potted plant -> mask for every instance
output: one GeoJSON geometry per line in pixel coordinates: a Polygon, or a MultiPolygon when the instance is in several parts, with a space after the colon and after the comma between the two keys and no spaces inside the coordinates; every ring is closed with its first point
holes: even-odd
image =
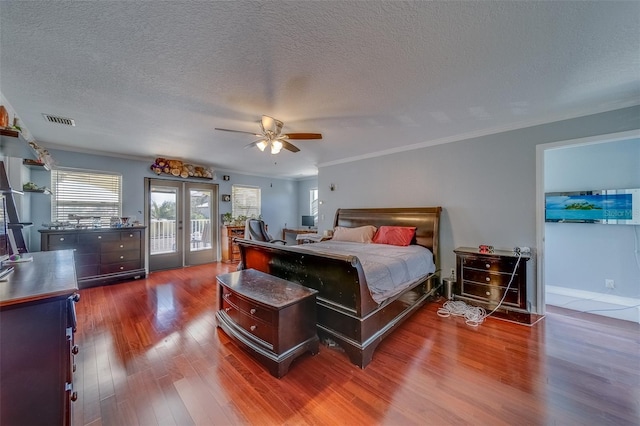
{"type": "Polygon", "coordinates": [[[222,218],[224,226],[225,225],[230,225],[233,221],[233,217],[231,212],[227,212],[227,213],[222,214],[222,218]]]}

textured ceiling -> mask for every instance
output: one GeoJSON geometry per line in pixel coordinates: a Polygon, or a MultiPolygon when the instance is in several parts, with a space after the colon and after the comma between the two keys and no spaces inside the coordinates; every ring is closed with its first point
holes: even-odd
{"type": "Polygon", "coordinates": [[[1,1],[0,6],[0,90],[38,142],[45,147],[150,158],[165,156],[252,174],[294,178],[316,174],[317,166],[492,132],[623,107],[640,103],[640,2],[380,2],[376,1],[216,2],[93,2],[1,1]],[[214,131],[215,126],[255,132],[262,113],[284,120],[286,132],[322,132],[322,141],[295,141],[301,151],[295,154],[285,151],[277,155],[242,148],[255,139],[248,135],[214,131]],[[76,128],[45,122],[43,113],[75,119],[76,128]]]}

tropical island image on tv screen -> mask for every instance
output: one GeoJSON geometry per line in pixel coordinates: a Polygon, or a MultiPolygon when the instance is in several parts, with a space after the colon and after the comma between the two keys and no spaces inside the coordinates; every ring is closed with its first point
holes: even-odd
{"type": "Polygon", "coordinates": [[[554,193],[545,193],[545,220],[549,222],[616,223],[634,223],[634,198],[640,196],[640,189],[630,189],[628,190],[612,190],[554,193]]]}

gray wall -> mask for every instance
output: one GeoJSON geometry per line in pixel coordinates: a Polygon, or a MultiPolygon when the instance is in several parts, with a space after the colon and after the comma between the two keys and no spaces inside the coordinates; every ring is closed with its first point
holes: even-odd
{"type": "MultiPolygon", "coordinates": [[[[613,294],[625,297],[640,297],[640,273],[635,252],[639,225],[620,225],[565,223],[545,223],[545,283],[549,285],[583,290],[596,293],[613,294]],[[604,279],[614,279],[615,290],[605,289],[604,279]]],[[[640,138],[605,143],[545,150],[545,192],[640,188],[640,138]]]]}
{"type": "MultiPolygon", "coordinates": [[[[337,165],[320,166],[318,179],[320,204],[320,230],[330,229],[336,208],[347,207],[439,206],[443,207],[440,241],[441,269],[447,271],[456,264],[453,249],[459,246],[475,247],[481,244],[490,244],[498,248],[511,249],[515,246],[529,246],[535,249],[536,237],[536,145],[541,144],[640,128],[640,106],[510,131],[376,158],[365,159],[337,165]],[[328,190],[332,183],[338,185],[335,191],[328,190]]],[[[528,262],[529,287],[528,298],[533,308],[539,311],[535,297],[535,258],[528,262]]]]}
{"type": "MultiPolygon", "coordinates": [[[[123,177],[123,215],[130,216],[135,215],[140,221],[144,221],[144,177],[166,178],[162,175],[156,175],[149,168],[153,160],[144,161],[50,149],[51,154],[55,161],[56,166],[115,172],[121,173],[123,177]]],[[[216,170],[216,179],[210,182],[219,185],[219,194],[231,194],[231,188],[233,184],[256,186],[261,188],[262,200],[262,214],[265,221],[269,226],[269,232],[274,236],[280,236],[285,223],[291,224],[299,221],[297,210],[298,185],[296,181],[284,179],[274,179],[240,174],[216,170]],[[224,174],[231,176],[227,182],[222,179],[224,174]]],[[[31,195],[31,218],[37,228],[51,221],[50,212],[51,206],[50,197],[31,195]]],[[[33,171],[30,178],[36,185],[51,187],[49,171],[33,171]]],[[[40,251],[39,233],[31,232],[30,251],[40,251]]],[[[220,214],[231,212],[231,203],[218,200],[220,214]]]]}

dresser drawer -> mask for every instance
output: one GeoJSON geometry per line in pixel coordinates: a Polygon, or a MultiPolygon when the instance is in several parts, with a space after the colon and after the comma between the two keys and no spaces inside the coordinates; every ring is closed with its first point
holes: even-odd
{"type": "Polygon", "coordinates": [[[137,260],[141,259],[140,258],[140,250],[125,250],[127,251],[111,252],[102,253],[100,257],[100,263],[105,264],[121,262],[137,260]]]}
{"type": "Polygon", "coordinates": [[[106,242],[101,244],[101,249],[102,253],[111,252],[119,252],[131,250],[140,250],[140,241],[133,239],[131,240],[124,240],[112,242],[106,242]]]}
{"type": "MultiPolygon", "coordinates": [[[[511,278],[511,274],[503,273],[495,273],[482,271],[474,269],[469,269],[465,267],[462,271],[462,280],[468,280],[487,285],[506,286],[508,285],[511,278]]],[[[512,286],[517,287],[517,283],[519,279],[518,274],[515,274],[513,281],[512,286]]]]}
{"type": "Polygon", "coordinates": [[[64,234],[53,234],[47,235],[47,250],[57,250],[62,249],[75,248],[78,242],[77,234],[66,233],[64,234]]]}
{"type": "Polygon", "coordinates": [[[137,230],[133,231],[124,231],[120,232],[120,239],[121,241],[128,240],[134,241],[139,241],[142,239],[141,236],[141,231],[137,230]]]}
{"type": "MultiPolygon", "coordinates": [[[[502,299],[506,290],[506,287],[491,285],[486,285],[467,281],[463,281],[461,291],[461,295],[474,297],[497,303],[502,299]]],[[[520,291],[516,288],[510,288],[504,300],[503,304],[509,304],[518,307],[520,304],[520,291]]]]}
{"type": "Polygon", "coordinates": [[[142,268],[140,260],[136,261],[128,261],[103,265],[100,266],[100,274],[107,274],[120,272],[124,272],[138,269],[142,268]]]}
{"type": "Polygon", "coordinates": [[[76,264],[76,272],[77,278],[81,278],[99,275],[100,271],[100,265],[96,263],[97,264],[84,264],[80,265],[76,264]]]}
{"type": "Polygon", "coordinates": [[[465,257],[462,262],[463,262],[463,267],[496,272],[503,272],[507,270],[513,270],[518,259],[512,258],[494,258],[488,257],[484,258],[470,257],[465,257]]]}
{"type": "Polygon", "coordinates": [[[78,236],[78,240],[79,244],[92,245],[97,246],[100,242],[114,241],[119,241],[118,235],[112,232],[108,232],[98,233],[90,232],[92,233],[80,234],[78,236]]]}
{"type": "Polygon", "coordinates": [[[223,306],[224,311],[233,321],[237,325],[247,332],[259,339],[265,347],[266,347],[270,350],[274,350],[274,345],[276,338],[276,331],[274,327],[238,309],[226,301],[224,301],[223,306]]]}
{"type": "Polygon", "coordinates": [[[74,258],[76,267],[85,265],[96,264],[100,264],[100,257],[99,253],[89,253],[83,252],[79,250],[75,250],[74,254],[74,258]]]}
{"type": "Polygon", "coordinates": [[[274,311],[261,306],[237,294],[225,287],[223,289],[223,299],[230,304],[251,317],[256,317],[265,322],[270,324],[274,324],[277,318],[277,314],[274,311]]]}

